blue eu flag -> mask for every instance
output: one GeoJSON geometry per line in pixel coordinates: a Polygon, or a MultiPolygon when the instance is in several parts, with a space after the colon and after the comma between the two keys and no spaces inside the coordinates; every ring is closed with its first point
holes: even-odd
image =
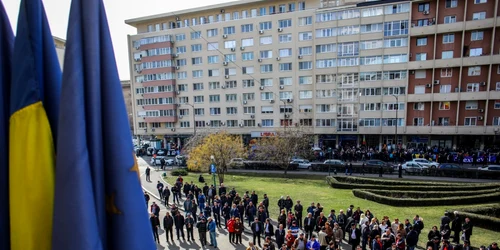
{"type": "Polygon", "coordinates": [[[9,174],[8,170],[9,166],[8,162],[9,156],[8,148],[9,142],[9,132],[10,102],[11,66],[11,62],[13,50],[14,38],[10,23],[6,14],[5,10],[1,1],[0,2],[0,205],[0,249],[10,249],[10,233],[9,210],[9,174]]]}
{"type": "Polygon", "coordinates": [[[72,0],[67,35],[62,86],[60,115],[57,146],[55,203],[53,233],[53,250],[74,250],[103,249],[129,250],[156,249],[139,179],[139,172],[135,159],[126,109],[118,74],[104,6],[102,0],[72,0]]]}

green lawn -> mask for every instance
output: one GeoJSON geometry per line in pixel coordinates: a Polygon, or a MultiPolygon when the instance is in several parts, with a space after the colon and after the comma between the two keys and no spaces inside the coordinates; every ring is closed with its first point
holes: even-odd
{"type": "MultiPolygon", "coordinates": [[[[351,204],[364,210],[369,209],[379,219],[386,215],[393,221],[394,218],[398,218],[402,221],[407,218],[411,220],[416,214],[420,215],[424,220],[425,227],[421,236],[419,246],[425,246],[428,231],[435,225],[439,226],[440,218],[446,209],[460,208],[472,206],[444,206],[422,207],[397,207],[385,205],[362,199],[355,197],[350,190],[340,189],[334,189],[329,186],[323,178],[313,177],[315,179],[287,179],[275,176],[271,177],[251,176],[240,174],[227,174],[224,183],[226,187],[235,187],[241,196],[246,190],[251,191],[255,190],[259,197],[259,202],[266,192],[270,200],[270,215],[272,219],[276,220],[278,215],[278,209],[277,202],[280,196],[290,195],[294,202],[298,199],[303,205],[305,210],[312,202],[319,202],[324,208],[325,214],[329,213],[329,209],[334,209],[338,212],[341,209],[346,210],[351,204]]],[[[500,233],[476,227],[475,226],[471,240],[473,246],[478,247],[483,245],[487,246],[493,242],[500,242],[500,233]]],[[[199,186],[203,186],[198,180],[199,174],[191,174],[184,177],[184,180],[190,182],[192,181],[199,186]]],[[[209,184],[213,183],[211,175],[204,174],[205,179],[209,184]]],[[[166,180],[171,184],[174,183],[176,178],[169,175],[166,180]]]]}

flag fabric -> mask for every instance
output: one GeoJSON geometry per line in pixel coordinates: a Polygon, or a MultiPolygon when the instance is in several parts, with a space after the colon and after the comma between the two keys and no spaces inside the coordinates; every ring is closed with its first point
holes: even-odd
{"type": "Polygon", "coordinates": [[[61,78],[61,71],[57,56],[53,39],[41,0],[21,0],[12,60],[12,79],[10,89],[9,178],[10,201],[11,229],[11,250],[46,250],[51,249],[51,245],[55,168],[55,142],[57,127],[61,78]]]}
{"type": "Polygon", "coordinates": [[[10,233],[9,210],[9,196],[8,147],[9,130],[10,104],[11,65],[12,54],[14,41],[13,32],[2,2],[0,0],[0,249],[10,249],[10,233]]]}
{"type": "Polygon", "coordinates": [[[62,85],[61,104],[58,136],[53,237],[53,250],[64,250],[113,249],[120,250],[149,250],[156,249],[139,178],[139,170],[135,159],[126,109],[118,73],[104,7],[102,0],[73,0],[71,4],[67,36],[62,85]]]}

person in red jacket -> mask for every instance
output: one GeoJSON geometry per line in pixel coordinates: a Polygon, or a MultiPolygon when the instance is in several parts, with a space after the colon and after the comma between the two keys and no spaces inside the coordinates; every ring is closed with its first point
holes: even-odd
{"type": "Polygon", "coordinates": [[[230,243],[233,243],[235,240],[235,216],[233,216],[226,222],[229,234],[229,239],[230,243]]]}

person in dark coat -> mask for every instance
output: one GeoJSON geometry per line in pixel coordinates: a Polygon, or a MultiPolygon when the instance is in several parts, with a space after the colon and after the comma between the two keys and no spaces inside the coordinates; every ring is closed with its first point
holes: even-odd
{"type": "Polygon", "coordinates": [[[166,206],[169,206],[169,198],[171,194],[171,193],[168,187],[167,187],[163,189],[163,193],[162,194],[164,202],[165,207],[166,206]]]}
{"type": "Polygon", "coordinates": [[[160,224],[158,217],[156,217],[152,212],[150,216],[150,221],[152,228],[153,233],[155,242],[156,242],[160,243],[158,231],[160,224]]]}
{"type": "Polygon", "coordinates": [[[182,237],[185,242],[184,230],[183,230],[185,222],[184,216],[179,212],[178,211],[174,218],[174,222],[176,230],[177,240],[180,240],[180,236],[182,236],[182,237]]]}
{"type": "Polygon", "coordinates": [[[207,226],[207,222],[205,218],[203,216],[197,223],[198,233],[199,231],[200,240],[202,247],[206,246],[206,238],[207,226]]]}
{"type": "Polygon", "coordinates": [[[473,225],[471,223],[469,218],[467,217],[466,216],[464,224],[462,226],[462,230],[464,238],[464,240],[466,240],[470,242],[470,237],[472,234],[473,225]]]}
{"type": "Polygon", "coordinates": [[[352,249],[356,249],[356,248],[360,243],[361,237],[361,233],[360,229],[356,227],[356,224],[352,224],[352,225],[348,233],[349,233],[349,244],[351,245],[352,249]]]}
{"type": "Polygon", "coordinates": [[[312,236],[314,230],[315,224],[316,223],[314,219],[313,218],[311,213],[308,213],[307,217],[304,220],[304,224],[303,222],[305,232],[306,234],[306,239],[310,239],[312,236]]]}
{"type": "Polygon", "coordinates": [[[445,211],[444,216],[441,217],[440,231],[442,231],[443,230],[445,225],[446,225],[450,226],[449,225],[451,221],[450,217],[449,216],[448,212],[446,212],[445,211]]]}
{"type": "Polygon", "coordinates": [[[302,221],[303,215],[303,207],[300,203],[300,200],[297,200],[296,203],[297,203],[294,207],[295,216],[296,216],[298,223],[299,227],[302,228],[303,228],[303,219],[302,221]]]}
{"type": "Polygon", "coordinates": [[[441,238],[441,235],[438,229],[437,230],[437,226],[433,226],[431,230],[429,231],[428,236],[428,240],[431,241],[434,237],[438,237],[441,238]]]}
{"type": "Polygon", "coordinates": [[[412,226],[409,226],[409,231],[406,236],[406,240],[407,250],[414,250],[418,242],[419,238],[419,234],[414,230],[412,226]]]}
{"type": "Polygon", "coordinates": [[[169,242],[169,234],[172,241],[173,243],[173,228],[174,222],[173,218],[170,214],[168,211],[163,219],[163,223],[166,237],[166,241],[169,242]]]}
{"type": "Polygon", "coordinates": [[[256,217],[253,222],[250,227],[251,227],[253,239],[254,246],[257,238],[258,245],[261,246],[261,234],[263,234],[264,227],[262,222],[258,221],[258,220],[256,217]]]}
{"type": "Polygon", "coordinates": [[[440,250],[441,246],[440,245],[440,238],[436,236],[432,240],[428,241],[426,245],[426,249],[429,249],[427,248],[432,247],[432,250],[440,250]]]}
{"type": "Polygon", "coordinates": [[[283,224],[280,224],[278,229],[276,229],[275,234],[276,242],[278,246],[282,246],[283,245],[285,241],[285,237],[286,233],[283,224]]]}
{"type": "Polygon", "coordinates": [[[453,243],[458,244],[460,243],[461,231],[462,224],[462,220],[457,210],[454,213],[454,218],[452,222],[452,226],[451,228],[454,234],[453,237],[453,243]]]}
{"type": "Polygon", "coordinates": [[[400,164],[398,164],[398,172],[399,178],[402,178],[402,171],[403,173],[402,165],[400,164]]]}

